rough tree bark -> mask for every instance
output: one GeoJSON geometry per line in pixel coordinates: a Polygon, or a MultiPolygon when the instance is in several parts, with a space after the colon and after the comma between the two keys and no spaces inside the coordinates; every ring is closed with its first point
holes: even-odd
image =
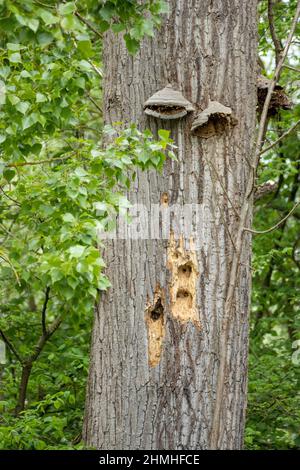
{"type": "Polygon", "coordinates": [[[107,272],[113,287],[102,297],[95,316],[83,440],[89,445],[101,449],[236,449],[242,448],[246,405],[248,330],[251,243],[250,234],[244,234],[241,253],[236,254],[239,244],[236,236],[241,206],[246,197],[246,186],[251,170],[249,166],[255,126],[257,52],[256,0],[169,0],[170,13],[154,38],[145,40],[136,56],[129,56],[122,38],[107,33],[104,46],[105,81],[104,86],[105,121],[137,122],[141,128],[150,127],[155,134],[159,128],[170,129],[172,137],[178,145],[178,162],[167,160],[162,175],[155,172],[139,173],[129,196],[132,203],[146,204],[150,218],[151,207],[161,201],[165,204],[199,204],[202,209],[202,227],[193,243],[185,236],[181,243],[170,235],[169,240],[114,240],[106,245],[107,272]],[[210,100],[215,100],[231,108],[237,121],[210,124],[216,133],[208,138],[190,134],[195,112],[179,120],[165,121],[145,116],[142,104],[155,92],[168,84],[177,89],[199,110],[206,108],[210,100]],[[231,269],[235,261],[239,267],[236,273],[231,269]]]}

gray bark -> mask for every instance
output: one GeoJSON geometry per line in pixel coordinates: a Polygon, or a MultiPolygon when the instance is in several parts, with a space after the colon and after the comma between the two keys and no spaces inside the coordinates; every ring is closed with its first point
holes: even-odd
{"type": "Polygon", "coordinates": [[[237,275],[232,279],[231,266],[234,258],[239,211],[246,196],[245,191],[250,172],[249,162],[255,126],[257,52],[256,0],[169,0],[170,12],[162,27],[153,38],[145,40],[136,56],[129,56],[122,38],[107,33],[104,46],[105,81],[104,86],[104,103],[105,121],[137,122],[141,128],[149,127],[155,134],[159,128],[170,129],[172,137],[178,145],[178,162],[167,160],[162,175],[154,171],[139,173],[129,196],[132,203],[146,204],[150,215],[152,206],[167,197],[167,204],[200,204],[202,208],[202,228],[197,235],[195,250],[186,237],[182,246],[170,236],[170,240],[114,240],[108,243],[105,255],[108,275],[113,287],[102,297],[95,316],[84,428],[84,440],[88,445],[101,449],[236,449],[242,448],[246,406],[248,330],[251,240],[249,233],[244,236],[237,275]],[[194,113],[178,120],[164,121],[144,115],[143,102],[168,83],[177,89],[199,110],[205,109],[211,99],[231,108],[236,119],[235,126],[228,123],[210,138],[190,134],[194,113]],[[233,300],[228,302],[229,286],[234,281],[233,300]],[[152,344],[151,333],[158,338],[156,345],[152,344]],[[158,318],[152,317],[156,308],[158,318]]]}

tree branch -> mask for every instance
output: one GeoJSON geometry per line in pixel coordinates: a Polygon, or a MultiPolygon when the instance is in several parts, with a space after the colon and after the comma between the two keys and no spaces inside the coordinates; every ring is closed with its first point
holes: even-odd
{"type": "Polygon", "coordinates": [[[260,151],[263,144],[263,137],[265,125],[267,121],[268,110],[273,92],[276,84],[279,80],[282,68],[290,47],[297,24],[300,12],[300,0],[298,0],[295,14],[293,20],[288,38],[285,46],[283,50],[279,61],[276,67],[273,78],[270,83],[267,95],[264,104],[261,116],[256,146],[255,161],[255,166],[257,166],[259,162],[260,151]]]}
{"type": "Polygon", "coordinates": [[[42,311],[42,329],[43,335],[47,336],[46,318],[46,313],[49,300],[50,288],[51,287],[47,287],[45,293],[45,297],[43,306],[42,311]]]}
{"type": "Polygon", "coordinates": [[[299,69],[288,64],[284,64],[283,67],[284,67],[291,70],[296,72],[299,73],[300,73],[300,69],[299,69]]]}
{"type": "Polygon", "coordinates": [[[22,358],[21,358],[12,342],[9,339],[3,331],[4,330],[0,329],[0,335],[2,338],[4,342],[15,356],[20,363],[21,365],[23,362],[22,358]]]}
{"type": "Polygon", "coordinates": [[[44,347],[46,343],[60,325],[62,321],[61,316],[55,319],[46,332],[41,335],[35,347],[35,350],[27,359],[22,361],[22,371],[20,385],[19,390],[18,401],[16,406],[15,411],[16,416],[24,410],[25,406],[27,391],[28,384],[33,365],[38,358],[44,347]]]}
{"type": "Polygon", "coordinates": [[[2,187],[1,185],[0,188],[0,189],[4,196],[8,198],[11,201],[18,206],[20,206],[20,203],[7,194],[6,193],[2,187]]]}
{"type": "Polygon", "coordinates": [[[82,22],[92,31],[100,38],[102,39],[103,37],[102,33],[99,32],[87,19],[82,16],[81,15],[77,10],[74,15],[82,22]]]}
{"type": "Polygon", "coordinates": [[[298,259],[297,261],[296,255],[296,251],[299,243],[300,237],[300,236],[299,236],[294,243],[292,253],[292,258],[294,262],[300,271],[300,262],[298,259]]]}
{"type": "Polygon", "coordinates": [[[221,187],[223,191],[223,193],[226,197],[230,204],[238,220],[240,217],[240,216],[238,212],[230,198],[228,193],[220,177],[218,172],[213,163],[213,162],[206,159],[206,160],[208,164],[212,168],[221,187]]]}
{"type": "Polygon", "coordinates": [[[275,30],[274,13],[274,0],[268,0],[268,13],[269,27],[275,51],[276,65],[278,64],[280,59],[283,48],[280,40],[277,35],[276,28],[275,30]]]}
{"type": "Polygon", "coordinates": [[[73,152],[72,154],[59,157],[57,157],[49,159],[33,161],[19,162],[7,164],[6,167],[18,167],[29,166],[38,165],[40,164],[49,163],[60,160],[65,160],[70,158],[75,155],[74,154],[73,152]]]}
{"type": "Polygon", "coordinates": [[[280,227],[282,223],[284,223],[297,208],[300,204],[300,200],[298,203],[294,205],[294,206],[288,214],[276,224],[272,227],[268,229],[262,231],[258,231],[247,228],[244,228],[244,230],[253,234],[264,234],[269,233],[280,227]]]}
{"type": "Polygon", "coordinates": [[[60,325],[62,321],[62,317],[58,317],[50,326],[47,331],[46,335],[42,334],[43,335],[39,338],[38,342],[35,347],[35,351],[28,359],[27,363],[31,363],[31,364],[37,360],[44,347],[46,343],[60,325]]]}
{"type": "Polygon", "coordinates": [[[256,187],[254,193],[254,200],[255,202],[260,199],[269,194],[276,191],[278,187],[278,183],[269,181],[256,187]]]}
{"type": "Polygon", "coordinates": [[[95,71],[100,77],[101,78],[103,78],[103,74],[101,70],[102,69],[100,69],[90,60],[88,60],[88,61],[95,71]]]}
{"type": "Polygon", "coordinates": [[[287,136],[300,124],[300,118],[293,126],[284,133],[274,142],[267,147],[261,150],[259,155],[261,155],[265,153],[271,149],[284,139],[287,136]]]}
{"type": "Polygon", "coordinates": [[[87,95],[89,99],[94,105],[100,113],[102,117],[103,113],[103,112],[101,108],[94,99],[88,92],[87,95]]]}

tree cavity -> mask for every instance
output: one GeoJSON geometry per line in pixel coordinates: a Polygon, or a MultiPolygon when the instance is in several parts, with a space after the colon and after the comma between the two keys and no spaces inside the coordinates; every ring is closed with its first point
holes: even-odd
{"type": "Polygon", "coordinates": [[[165,313],[163,293],[161,287],[157,286],[152,304],[148,300],[145,313],[145,317],[148,333],[148,359],[150,367],[154,367],[159,364],[161,355],[163,342],[165,334],[165,313]]]}
{"type": "Polygon", "coordinates": [[[199,314],[198,312],[196,300],[196,286],[197,278],[199,274],[197,268],[197,259],[194,247],[193,240],[190,240],[190,250],[186,250],[184,247],[183,237],[180,238],[178,246],[175,240],[174,234],[171,234],[168,249],[168,268],[171,274],[170,287],[170,303],[172,316],[181,323],[186,323],[191,322],[198,328],[200,328],[199,314]]]}

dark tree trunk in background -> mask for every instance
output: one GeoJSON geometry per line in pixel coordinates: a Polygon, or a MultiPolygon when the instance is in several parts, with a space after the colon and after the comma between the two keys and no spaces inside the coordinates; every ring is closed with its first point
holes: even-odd
{"type": "Polygon", "coordinates": [[[107,33],[104,46],[104,62],[105,68],[104,99],[105,121],[137,122],[140,128],[149,128],[156,134],[159,128],[169,129],[178,147],[178,162],[167,159],[162,175],[155,172],[139,173],[129,196],[132,203],[145,204],[150,218],[151,208],[162,201],[166,205],[200,204],[201,209],[201,227],[193,244],[185,235],[181,242],[170,235],[168,240],[113,240],[106,244],[107,273],[113,286],[102,298],[95,317],[84,429],[84,442],[99,449],[236,449],[242,448],[246,406],[248,330],[251,240],[248,234],[244,236],[236,277],[232,275],[240,208],[246,196],[246,185],[250,174],[249,161],[255,128],[257,42],[256,0],[169,0],[170,12],[163,25],[154,38],[145,40],[136,56],[129,56],[122,38],[107,33]],[[178,120],[165,121],[145,116],[142,105],[150,96],[169,83],[198,109],[205,109],[212,99],[232,108],[236,123],[211,124],[218,131],[209,138],[191,135],[190,129],[195,113],[178,120]]]}

